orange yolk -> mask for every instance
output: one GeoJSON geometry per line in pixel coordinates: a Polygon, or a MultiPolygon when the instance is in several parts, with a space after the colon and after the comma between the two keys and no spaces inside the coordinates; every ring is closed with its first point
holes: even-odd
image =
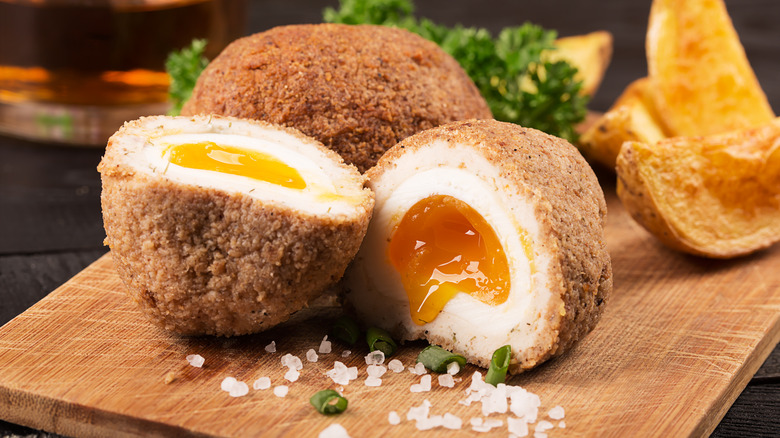
{"type": "Polygon", "coordinates": [[[450,196],[434,195],[418,202],[408,210],[392,235],[388,250],[390,261],[400,274],[409,299],[412,320],[420,326],[436,318],[448,301],[460,292],[466,293],[487,304],[496,305],[506,302],[510,289],[509,268],[503,249],[492,227],[477,212],[464,202],[450,196]]]}
{"type": "Polygon", "coordinates": [[[298,171],[271,155],[256,151],[230,146],[224,146],[208,141],[197,143],[172,145],[167,149],[170,153],[169,161],[180,166],[195,169],[206,170],[247,177],[294,189],[304,189],[306,184],[298,171]]]}

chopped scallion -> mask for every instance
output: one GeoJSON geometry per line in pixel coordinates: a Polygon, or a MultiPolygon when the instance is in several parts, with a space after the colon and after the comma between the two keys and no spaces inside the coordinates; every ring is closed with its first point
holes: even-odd
{"type": "Polygon", "coordinates": [[[426,368],[438,373],[447,373],[449,363],[456,362],[461,367],[465,366],[466,360],[463,356],[455,354],[440,347],[435,345],[430,345],[421,351],[417,358],[417,362],[423,363],[426,368]]]}
{"type": "Polygon", "coordinates": [[[354,345],[359,339],[361,332],[359,326],[354,320],[347,316],[342,316],[335,321],[330,333],[333,337],[350,345],[354,345]]]}
{"type": "Polygon", "coordinates": [[[510,362],[511,356],[511,345],[506,345],[496,350],[493,354],[489,368],[484,381],[494,386],[500,383],[504,383],[506,379],[506,376],[510,362]]]}
{"type": "Polygon", "coordinates": [[[385,357],[390,357],[397,349],[397,345],[388,332],[379,328],[372,327],[367,330],[366,337],[368,345],[370,351],[380,350],[384,353],[385,357]]]}
{"type": "Polygon", "coordinates": [[[327,389],[318,392],[310,398],[310,402],[318,412],[327,415],[338,414],[343,412],[347,409],[348,401],[336,391],[331,389],[327,389]]]}

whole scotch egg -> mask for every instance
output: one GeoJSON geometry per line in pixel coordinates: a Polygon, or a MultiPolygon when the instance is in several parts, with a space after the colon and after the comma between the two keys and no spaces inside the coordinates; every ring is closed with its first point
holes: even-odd
{"type": "Polygon", "coordinates": [[[596,176],[576,149],[564,140],[534,130],[491,120],[469,120],[445,125],[411,136],[389,150],[367,174],[375,194],[375,212],[360,251],[345,275],[346,296],[363,322],[384,328],[402,340],[423,339],[465,356],[469,362],[488,368],[493,352],[504,345],[512,345],[511,372],[523,371],[565,351],[596,326],[612,288],[611,264],[602,233],[607,207],[596,176]]]}
{"type": "Polygon", "coordinates": [[[153,323],[168,330],[185,335],[207,334],[228,336],[259,332],[284,321],[337,281],[356,252],[369,223],[374,197],[365,186],[365,177],[322,144],[294,130],[260,122],[215,116],[175,117],[156,116],[128,122],[110,139],[99,168],[103,182],[102,203],[105,229],[113,260],[130,296],[153,323]]]}

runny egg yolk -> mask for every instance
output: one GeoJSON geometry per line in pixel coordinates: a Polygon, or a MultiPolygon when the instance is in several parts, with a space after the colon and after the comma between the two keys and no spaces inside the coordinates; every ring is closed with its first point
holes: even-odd
{"type": "Polygon", "coordinates": [[[460,292],[466,293],[487,304],[497,305],[507,301],[510,288],[510,274],[506,256],[495,232],[482,216],[467,204],[453,197],[444,195],[434,195],[421,200],[407,211],[391,237],[388,252],[391,263],[401,275],[404,287],[409,299],[412,320],[419,326],[435,319],[449,300],[460,292]]]}
{"type": "Polygon", "coordinates": [[[169,162],[184,167],[195,169],[206,170],[247,177],[293,189],[306,189],[306,183],[298,171],[270,154],[233,146],[219,145],[210,141],[180,144],[169,146],[166,150],[169,154],[169,162]]]}

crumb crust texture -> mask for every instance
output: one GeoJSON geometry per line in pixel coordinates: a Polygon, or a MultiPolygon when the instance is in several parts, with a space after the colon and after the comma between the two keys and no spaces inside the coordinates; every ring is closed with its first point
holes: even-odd
{"type": "MultiPolygon", "coordinates": [[[[516,373],[531,368],[552,357],[563,353],[594,328],[601,316],[612,289],[612,274],[610,257],[606,247],[603,231],[607,210],[603,193],[592,170],[576,149],[566,141],[535,130],[492,120],[469,120],[449,124],[417,134],[403,141],[386,153],[375,167],[367,172],[371,185],[380,180],[385,172],[393,172],[398,161],[406,154],[424,149],[435,143],[443,143],[452,149],[464,145],[496,167],[500,176],[498,184],[506,184],[502,189],[520,193],[531,205],[538,229],[532,246],[539,265],[545,264],[542,287],[550,291],[550,298],[537,314],[520,324],[534,327],[536,339],[534,346],[517,351],[513,348],[513,358],[510,371],[516,373]]],[[[385,328],[404,339],[422,338],[463,355],[472,363],[485,367],[490,363],[490,354],[475,355],[472,351],[464,350],[460,341],[456,342],[454,334],[432,335],[426,330],[410,331],[401,324],[385,328]]],[[[377,206],[383,202],[377,190],[377,206]]],[[[357,294],[362,291],[348,291],[357,294]]]]}
{"type": "MultiPolygon", "coordinates": [[[[152,322],[165,329],[184,335],[213,335],[230,336],[258,332],[283,322],[338,280],[357,250],[367,227],[373,203],[373,194],[362,186],[364,179],[353,166],[346,166],[337,156],[320,144],[315,146],[325,151],[341,167],[348,167],[363,197],[356,215],[312,215],[244,194],[173,181],[163,176],[141,171],[126,162],[125,156],[133,153],[127,146],[127,136],[137,136],[140,142],[166,125],[164,116],[127,122],[109,141],[105,155],[99,166],[103,187],[101,196],[107,245],[111,248],[112,257],[128,293],[152,322]]],[[[239,121],[229,118],[196,118],[191,120],[223,125],[249,123],[268,129],[284,131],[303,142],[315,142],[293,130],[258,122],[239,121]]]]}
{"type": "Polygon", "coordinates": [[[338,153],[362,172],[370,168],[387,149],[414,133],[456,120],[493,118],[490,110],[474,84],[457,62],[434,43],[403,29],[366,25],[316,24],[282,26],[236,40],[208,65],[198,80],[191,97],[183,107],[182,114],[189,115],[210,113],[261,120],[295,128],[317,139],[338,153]]]}

